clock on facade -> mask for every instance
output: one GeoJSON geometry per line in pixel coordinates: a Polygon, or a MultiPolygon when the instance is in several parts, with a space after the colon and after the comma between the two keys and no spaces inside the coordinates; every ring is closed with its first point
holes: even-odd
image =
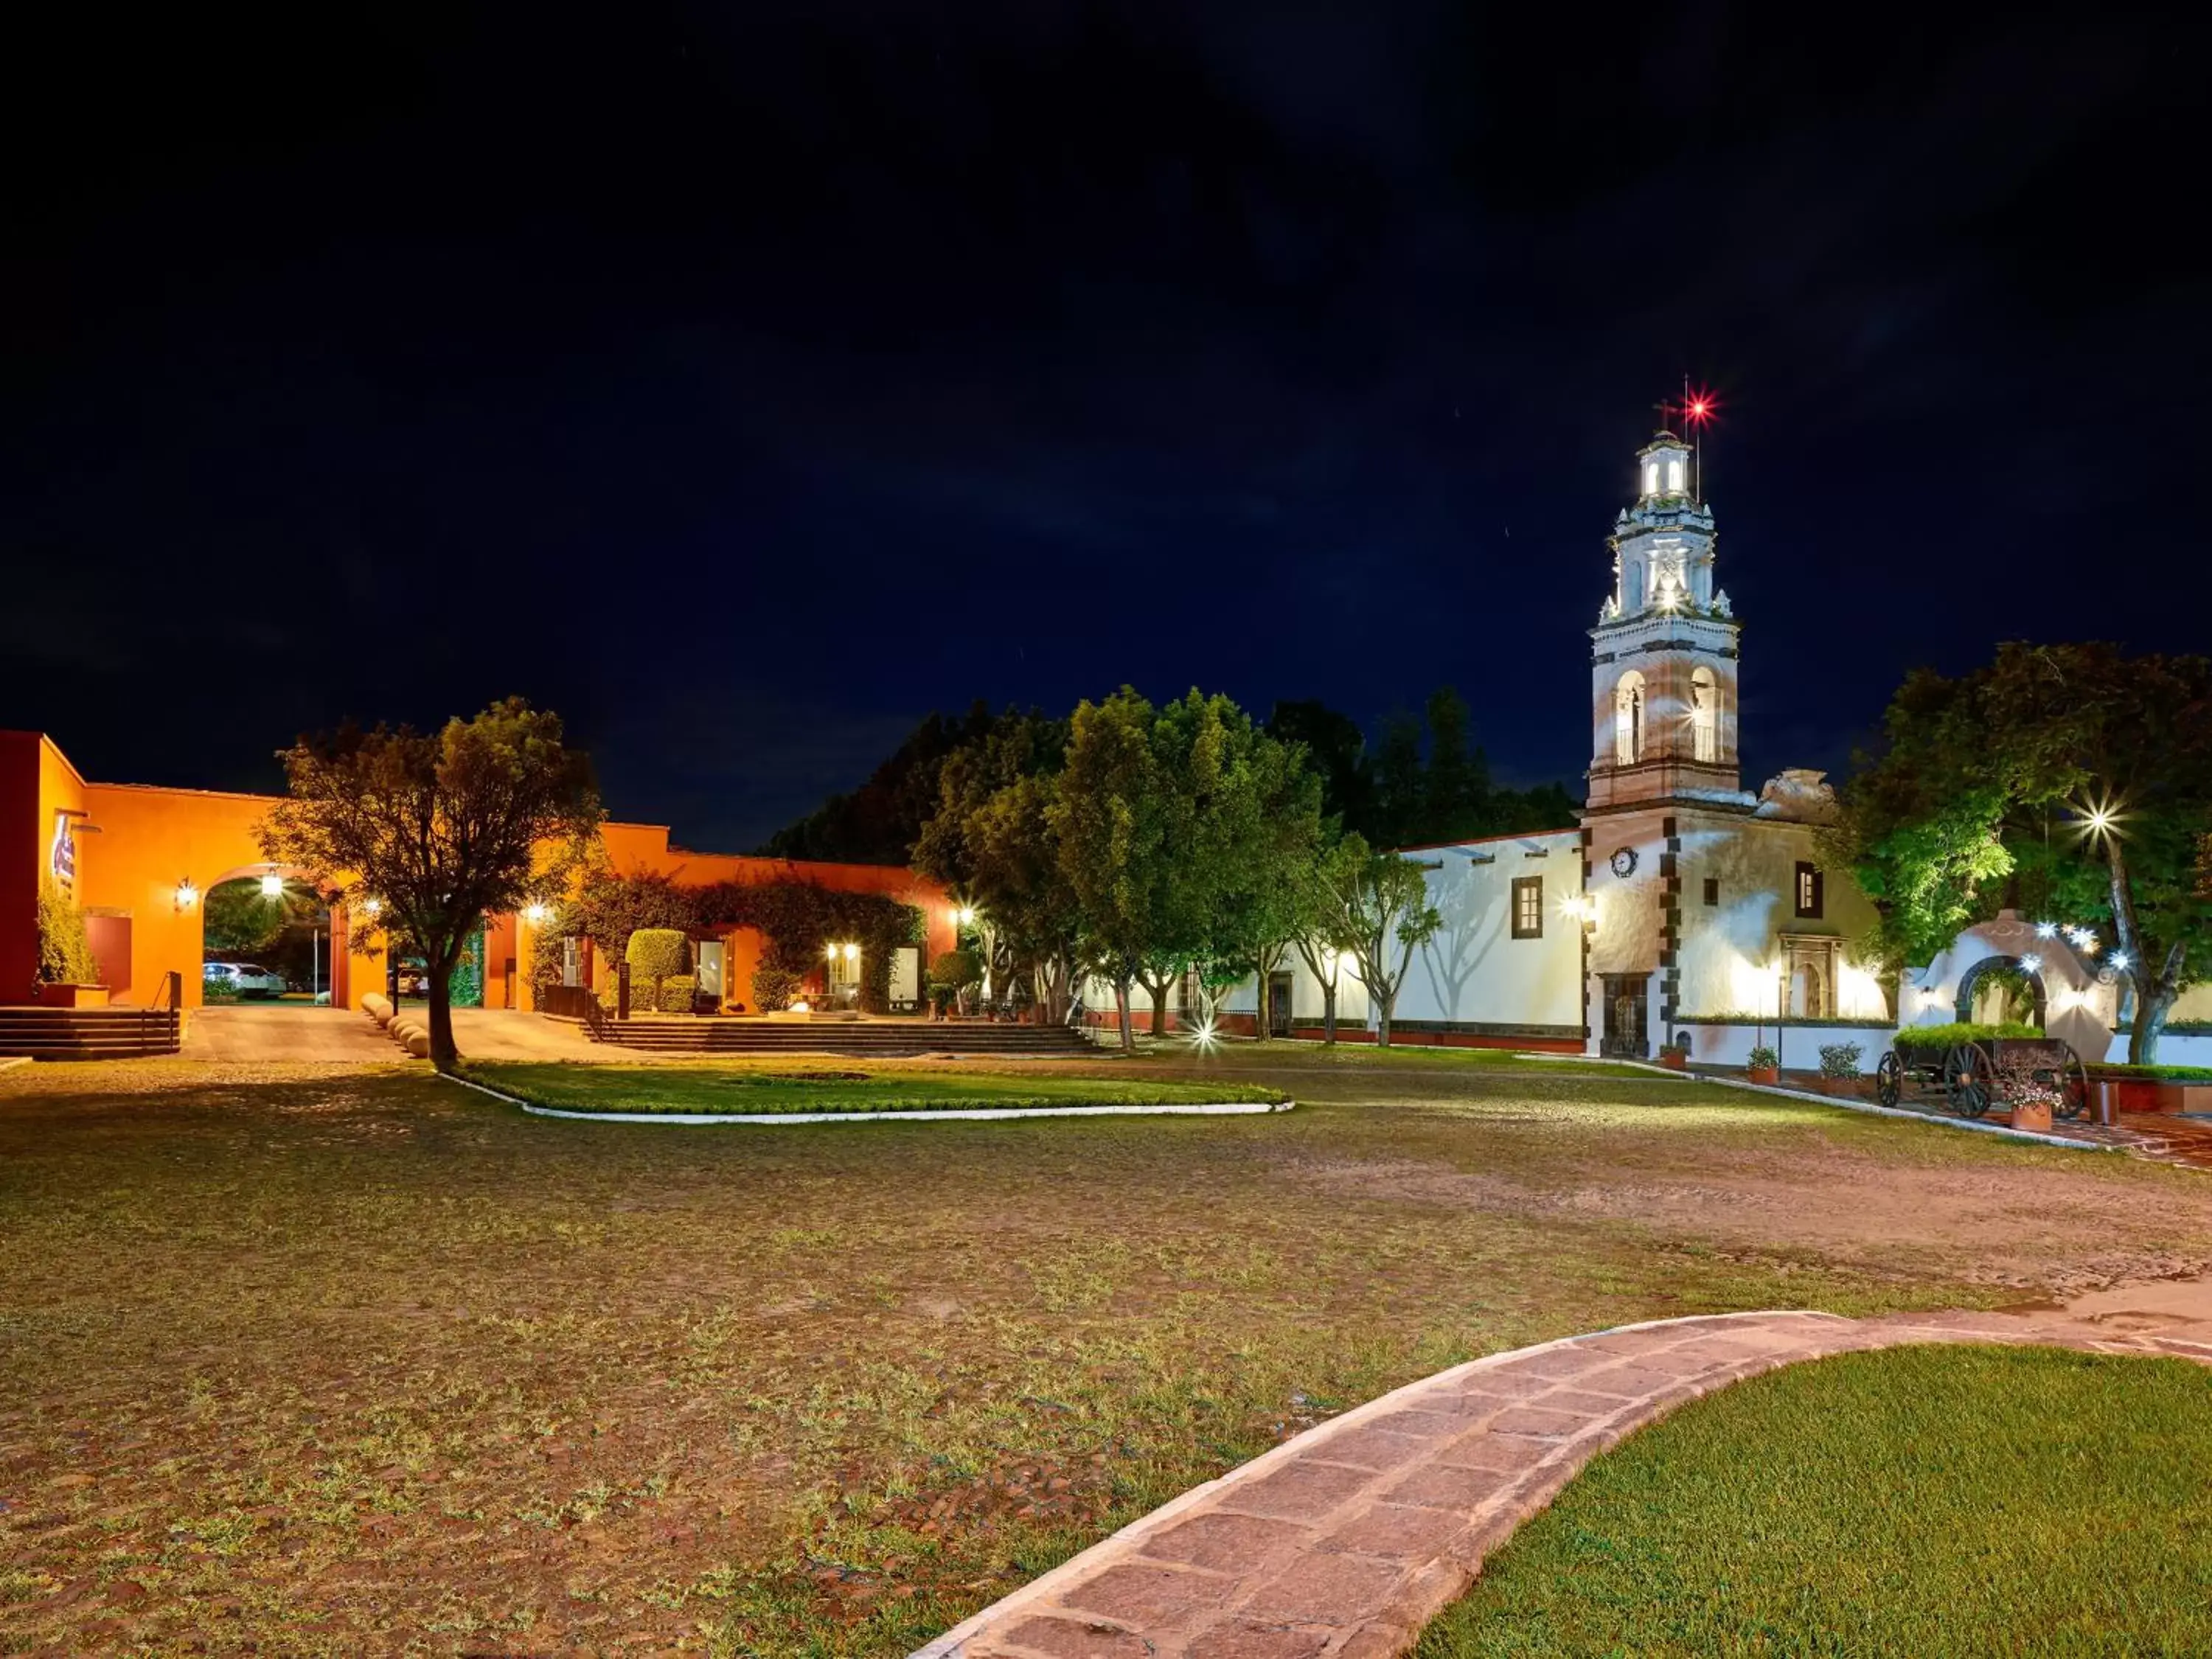
{"type": "Polygon", "coordinates": [[[1620,848],[1611,855],[1610,866],[1616,877],[1625,878],[1631,875],[1637,866],[1638,855],[1633,848],[1620,848]]]}

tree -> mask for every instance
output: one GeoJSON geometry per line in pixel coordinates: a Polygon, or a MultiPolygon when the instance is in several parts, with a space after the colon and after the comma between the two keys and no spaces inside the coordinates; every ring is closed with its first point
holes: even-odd
{"type": "Polygon", "coordinates": [[[1030,973],[1036,1001],[1048,1022],[1057,1024],[1066,1013],[1084,939],[1083,912],[1073,889],[1061,874],[1060,844],[1053,809],[1059,793],[1059,780],[1050,775],[1024,776],[995,792],[969,813],[965,835],[969,854],[968,890],[1012,963],[1030,973]]]}
{"type": "Polygon", "coordinates": [[[1358,723],[1350,717],[1315,700],[1276,702],[1267,723],[1267,732],[1279,742],[1302,746],[1309,766],[1320,776],[1322,813],[1346,828],[1363,829],[1371,821],[1373,781],[1365,751],[1365,738],[1358,723]]]}
{"type": "Polygon", "coordinates": [[[1307,766],[1303,745],[1279,741],[1238,715],[1224,724],[1221,774],[1211,793],[1208,834],[1217,882],[1199,955],[1200,980],[1213,1004],[1249,974],[1256,979],[1256,1037],[1265,1042],[1271,1035],[1272,978],[1296,939],[1313,924],[1310,895],[1328,836],[1321,809],[1322,782],[1307,766]]]}
{"type": "Polygon", "coordinates": [[[980,699],[961,717],[931,713],[856,791],[833,797],[815,812],[774,834],[760,850],[768,855],[804,860],[904,866],[915,856],[919,839],[941,805],[941,781],[947,763],[1004,736],[1018,743],[1040,728],[1059,726],[1064,734],[1064,722],[1048,721],[1034,711],[1024,714],[1011,708],[995,715],[980,699]]]}
{"type": "Polygon", "coordinates": [[[2004,906],[2034,909],[2044,920],[2099,924],[2112,965],[2124,974],[2134,996],[2129,1058],[2150,1064],[2168,1011],[2185,986],[2204,976],[2212,943],[2212,909],[2197,887],[2196,863],[2205,824],[2212,820],[2212,663],[2201,657],[2128,656],[2109,643],[2049,646],[2008,642],[1990,665],[1954,680],[1924,670],[1908,677],[1887,712],[1881,756],[1863,762],[1847,792],[1838,841],[1883,916],[1879,946],[1893,964],[1929,962],[1966,927],[2004,906]]]}
{"type": "Polygon", "coordinates": [[[558,717],[511,697],[465,721],[454,718],[434,735],[381,726],[368,732],[350,725],[331,735],[303,738],[282,755],[290,791],[260,825],[261,846],[271,860],[305,867],[380,903],[378,915],[388,942],[404,939],[423,957],[428,976],[431,1058],[440,1070],[451,1070],[459,1058],[451,1025],[452,976],[471,936],[487,915],[513,911],[533,897],[555,898],[602,817],[586,755],[565,746],[558,717]]]}
{"type": "Polygon", "coordinates": [[[1373,1000],[1378,1018],[1377,1046],[1389,1047],[1394,1006],[1415,949],[1435,933],[1441,924],[1440,914],[1428,900],[1422,867],[1391,852],[1375,852],[1356,834],[1344,838],[1324,871],[1328,908],[1328,932],[1343,939],[1352,958],[1353,970],[1373,1000]]]}
{"type": "MultiPolygon", "coordinates": [[[[1166,775],[1154,742],[1155,712],[1146,698],[1126,687],[1098,705],[1085,700],[1073,713],[1066,763],[1048,814],[1059,843],[1060,872],[1078,904],[1088,953],[1115,988],[1120,1036],[1124,1050],[1134,1048],[1128,993],[1141,972],[1154,972],[1187,950],[1198,928],[1188,902],[1196,886],[1182,855],[1189,842],[1188,799],[1166,775]]],[[[1163,999],[1155,1000],[1156,1015],[1164,1015],[1163,999]]]]}
{"type": "MultiPolygon", "coordinates": [[[[1347,860],[1364,856],[1360,846],[1347,849],[1347,839],[1340,836],[1334,820],[1325,820],[1311,856],[1297,869],[1285,895],[1288,908],[1289,941],[1322,989],[1324,1042],[1335,1043],[1339,975],[1350,945],[1343,913],[1336,902],[1347,860]]],[[[1268,1002],[1263,998],[1260,1005],[1263,1033],[1268,1013],[1268,1002]]]]}

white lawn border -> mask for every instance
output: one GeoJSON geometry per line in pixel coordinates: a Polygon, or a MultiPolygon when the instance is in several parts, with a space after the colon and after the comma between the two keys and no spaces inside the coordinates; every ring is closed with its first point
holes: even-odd
{"type": "Polygon", "coordinates": [[[33,1064],[33,1056],[14,1056],[0,1058],[0,1072],[3,1072],[20,1066],[33,1064]]]}
{"type": "Polygon", "coordinates": [[[553,1108],[537,1104],[466,1078],[442,1073],[449,1080],[515,1106],[533,1115],[588,1121],[620,1122],[649,1121],[692,1126],[723,1124],[775,1125],[952,1120],[979,1121],[1120,1115],[1235,1115],[1269,1114],[1291,1110],[1296,1102],[1268,1103],[1261,1102],[1140,1104],[1109,1103],[1084,1106],[1018,1108],[952,1108],[922,1110],[768,1113],[690,1113],[602,1112],[553,1108]]]}
{"type": "Polygon", "coordinates": [[[1890,1107],[1848,1097],[1837,1097],[1776,1085],[1759,1085],[1709,1073],[1686,1073],[1630,1059],[1618,1062],[1657,1075],[1720,1086],[1953,1129],[1975,1132],[2077,1151],[2119,1152],[2130,1150],[2124,1146],[2082,1140],[2041,1132],[2016,1129],[2010,1126],[1890,1107]]]}

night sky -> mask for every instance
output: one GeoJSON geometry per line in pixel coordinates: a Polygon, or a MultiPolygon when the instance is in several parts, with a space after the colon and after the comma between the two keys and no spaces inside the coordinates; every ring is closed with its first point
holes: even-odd
{"type": "Polygon", "coordinates": [[[1842,767],[1908,666],[1967,667],[2003,637],[2115,637],[2147,649],[2205,648],[2203,489],[2212,296],[2196,255],[2206,176],[2196,45],[2095,10],[1658,6],[1610,23],[1571,6],[809,3],[769,7],[167,9],[168,22],[81,6],[11,41],[0,322],[0,726],[48,729],[95,779],[269,788],[279,744],[348,715],[434,721],[514,690],[560,710],[594,753],[615,815],[672,823],[688,845],[740,848],[864,776],[922,712],[983,698],[1060,709],[1129,680],[1157,697],[1199,684],[1263,713],[1277,698],[1319,697],[1366,721],[1456,683],[1503,778],[1579,781],[1588,755],[1588,645],[1635,450],[1686,373],[1723,399],[1707,454],[1723,584],[1743,619],[1746,782],[1790,763],[1842,767]]]}

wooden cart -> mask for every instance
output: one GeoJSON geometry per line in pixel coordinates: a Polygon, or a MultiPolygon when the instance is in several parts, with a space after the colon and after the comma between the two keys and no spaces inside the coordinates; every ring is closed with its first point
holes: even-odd
{"type": "Polygon", "coordinates": [[[1993,1107],[2003,1109],[2030,1103],[2049,1103],[2053,1117],[2070,1121],[2087,1111],[2091,1097],[2085,1066],[2069,1043],[2057,1038],[1987,1037],[1963,1040],[1943,1048],[1893,1046],[1882,1055],[1875,1073],[1877,1097],[1884,1105],[1895,1106],[1902,1100],[1940,1103],[1965,1116],[1979,1119],[1993,1107]]]}

